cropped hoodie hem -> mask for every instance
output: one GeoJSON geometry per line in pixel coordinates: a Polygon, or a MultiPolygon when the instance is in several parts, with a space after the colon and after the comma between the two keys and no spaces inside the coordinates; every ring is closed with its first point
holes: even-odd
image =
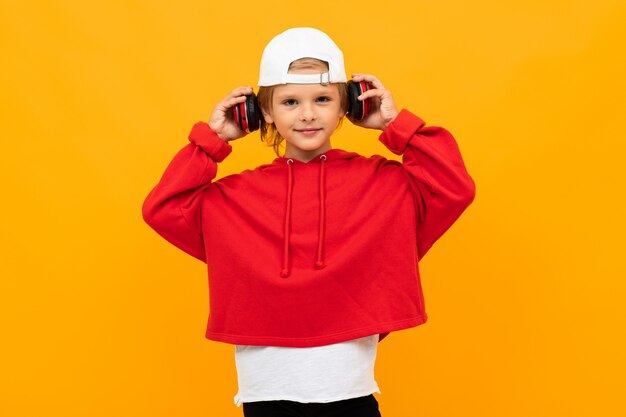
{"type": "Polygon", "coordinates": [[[391,332],[418,326],[427,321],[427,314],[421,316],[392,323],[385,323],[360,329],[355,329],[345,332],[312,338],[308,337],[298,339],[290,337],[277,337],[251,336],[231,334],[224,334],[212,332],[206,332],[205,337],[210,340],[241,345],[252,345],[296,347],[322,346],[360,338],[375,334],[379,334],[379,342],[391,332]]]}

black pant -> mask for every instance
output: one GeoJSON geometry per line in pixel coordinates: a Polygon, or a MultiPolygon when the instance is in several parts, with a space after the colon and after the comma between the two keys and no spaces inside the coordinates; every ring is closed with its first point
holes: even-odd
{"type": "Polygon", "coordinates": [[[326,403],[304,403],[293,401],[284,400],[272,401],[260,401],[243,403],[243,411],[245,417],[381,417],[379,410],[378,403],[373,394],[366,396],[326,403]]]}

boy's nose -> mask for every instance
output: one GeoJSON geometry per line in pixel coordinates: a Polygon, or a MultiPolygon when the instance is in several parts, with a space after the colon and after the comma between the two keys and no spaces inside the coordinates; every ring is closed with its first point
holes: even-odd
{"type": "Polygon", "coordinates": [[[315,112],[313,110],[311,106],[304,105],[301,112],[300,117],[302,121],[309,120],[315,120],[316,118],[315,112]]]}

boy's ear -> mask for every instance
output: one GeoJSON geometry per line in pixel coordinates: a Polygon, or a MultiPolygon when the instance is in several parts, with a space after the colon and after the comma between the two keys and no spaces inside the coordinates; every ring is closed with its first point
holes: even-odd
{"type": "Polygon", "coordinates": [[[262,115],[264,119],[267,124],[271,124],[273,123],[273,119],[270,113],[266,112],[265,110],[261,108],[262,115]]]}

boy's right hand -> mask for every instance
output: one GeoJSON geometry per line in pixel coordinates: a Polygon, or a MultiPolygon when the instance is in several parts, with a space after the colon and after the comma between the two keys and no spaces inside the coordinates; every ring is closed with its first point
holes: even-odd
{"type": "Polygon", "coordinates": [[[245,102],[246,98],[246,94],[251,94],[253,90],[251,87],[238,87],[225,97],[214,109],[208,124],[211,129],[222,139],[227,142],[231,140],[238,139],[245,136],[246,132],[240,129],[235,122],[233,116],[233,107],[239,103],[245,102]]]}

